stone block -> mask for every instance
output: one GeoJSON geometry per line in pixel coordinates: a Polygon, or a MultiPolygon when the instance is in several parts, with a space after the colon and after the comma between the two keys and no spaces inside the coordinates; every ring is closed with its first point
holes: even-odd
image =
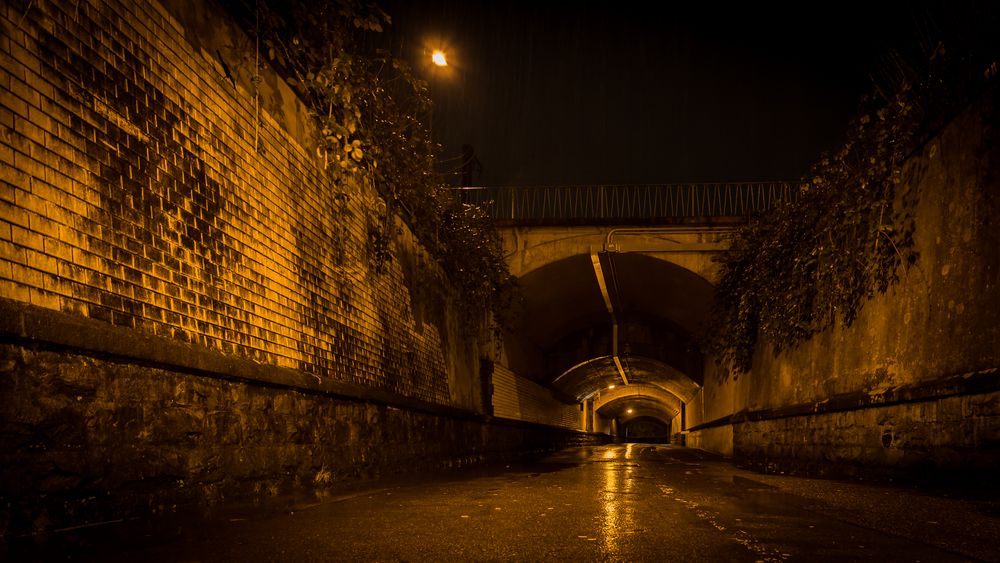
{"type": "Polygon", "coordinates": [[[966,411],[970,417],[1000,417],[1000,392],[969,397],[964,401],[966,405],[966,411]]]}

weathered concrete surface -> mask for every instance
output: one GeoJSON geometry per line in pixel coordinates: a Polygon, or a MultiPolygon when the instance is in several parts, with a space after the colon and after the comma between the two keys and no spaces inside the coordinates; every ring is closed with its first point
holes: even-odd
{"type": "MultiPolygon", "coordinates": [[[[902,182],[897,189],[897,207],[910,214],[915,222],[914,249],[920,257],[912,268],[899,270],[900,283],[866,303],[852,327],[837,326],[776,357],[765,347],[757,351],[750,374],[736,378],[715,370],[706,373],[705,388],[688,413],[689,428],[735,415],[745,420],[732,430],[736,457],[752,458],[757,467],[800,465],[804,469],[848,464],[878,468],[922,466],[977,469],[1000,468],[1000,413],[995,406],[998,376],[993,370],[1000,367],[1000,202],[1000,138],[998,94],[995,88],[949,124],[903,167],[902,182]]],[[[696,436],[692,442],[722,452],[726,442],[717,430],[714,436],[696,436]]]]}
{"type": "Polygon", "coordinates": [[[961,474],[996,475],[997,449],[1000,445],[1000,392],[953,397],[930,402],[906,403],[874,408],[737,423],[733,426],[734,458],[740,465],[768,472],[803,472],[807,474],[928,480],[952,479],[961,474]]]}
{"type": "Polygon", "coordinates": [[[725,237],[733,227],[669,227],[657,229],[648,227],[634,228],[626,226],[525,226],[500,228],[505,253],[512,272],[519,277],[542,267],[573,256],[587,255],[594,251],[608,250],[625,253],[639,253],[675,264],[694,273],[707,280],[714,280],[717,272],[717,266],[712,260],[713,255],[726,247],[725,237]]]}
{"type": "Polygon", "coordinates": [[[629,444],[566,451],[536,463],[491,472],[450,475],[433,481],[388,485],[263,509],[225,511],[209,521],[177,518],[162,528],[140,521],[84,530],[69,531],[46,538],[23,538],[8,547],[7,555],[23,559],[39,556],[79,560],[126,561],[569,561],[939,561],[1000,560],[995,548],[1000,538],[997,498],[982,491],[970,498],[953,491],[927,491],[754,474],[736,469],[706,453],[673,447],[629,444]]]}

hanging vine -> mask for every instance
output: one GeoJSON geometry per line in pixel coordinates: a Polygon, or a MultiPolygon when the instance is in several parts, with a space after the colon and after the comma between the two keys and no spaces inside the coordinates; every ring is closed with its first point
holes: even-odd
{"type": "Polygon", "coordinates": [[[391,24],[390,16],[374,4],[353,0],[224,0],[226,6],[255,38],[265,59],[280,73],[307,105],[319,132],[318,153],[335,187],[363,178],[372,183],[386,204],[384,211],[367,217],[368,259],[373,271],[380,274],[392,259],[392,241],[395,235],[394,213],[400,215],[421,243],[438,261],[465,305],[462,309],[470,326],[479,323],[483,315],[478,306],[492,312],[495,320],[503,323],[516,285],[501,254],[499,235],[477,208],[462,205],[445,187],[433,166],[437,148],[421,118],[430,114],[431,105],[426,82],[417,77],[407,63],[383,48],[386,30],[391,24]]]}
{"type": "Polygon", "coordinates": [[[902,167],[907,158],[969,102],[990,87],[996,75],[997,45],[995,29],[984,22],[996,21],[996,14],[979,18],[983,31],[976,42],[967,28],[956,28],[956,36],[943,27],[942,36],[955,38],[947,44],[940,39],[927,57],[894,55],[888,68],[876,77],[875,93],[865,99],[859,116],[849,125],[845,144],[834,154],[823,157],[801,181],[798,201],[786,203],[757,218],[737,232],[728,251],[720,257],[721,275],[702,349],[734,373],[748,372],[759,343],[767,341],[776,354],[799,344],[839,322],[850,327],[867,300],[891,287],[920,258],[914,248],[915,224],[910,202],[896,202],[896,189],[902,181],[902,167]]]}

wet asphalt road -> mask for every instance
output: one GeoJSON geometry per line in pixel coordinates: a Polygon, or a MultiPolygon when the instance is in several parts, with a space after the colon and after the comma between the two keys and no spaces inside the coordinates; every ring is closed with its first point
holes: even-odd
{"type": "Polygon", "coordinates": [[[220,511],[209,520],[181,520],[153,532],[138,533],[136,526],[88,530],[46,539],[35,552],[18,545],[6,552],[13,559],[136,561],[666,561],[1000,561],[1000,501],[985,497],[959,498],[953,493],[758,474],[733,468],[728,462],[697,450],[658,445],[625,444],[567,450],[530,464],[448,474],[419,482],[401,483],[276,506],[220,511]]]}

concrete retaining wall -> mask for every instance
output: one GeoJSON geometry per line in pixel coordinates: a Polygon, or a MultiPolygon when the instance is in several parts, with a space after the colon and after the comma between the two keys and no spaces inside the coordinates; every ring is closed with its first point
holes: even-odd
{"type": "Polygon", "coordinates": [[[915,248],[920,257],[913,267],[899,271],[900,283],[867,303],[852,327],[838,326],[777,357],[766,348],[757,351],[750,374],[736,378],[711,368],[704,388],[688,410],[688,427],[693,430],[689,443],[715,450],[759,468],[855,474],[909,472],[914,468],[980,471],[1000,467],[1000,412],[996,398],[1000,387],[1000,228],[1000,159],[997,94],[994,89],[956,118],[905,164],[896,205],[915,218],[915,248]]]}

